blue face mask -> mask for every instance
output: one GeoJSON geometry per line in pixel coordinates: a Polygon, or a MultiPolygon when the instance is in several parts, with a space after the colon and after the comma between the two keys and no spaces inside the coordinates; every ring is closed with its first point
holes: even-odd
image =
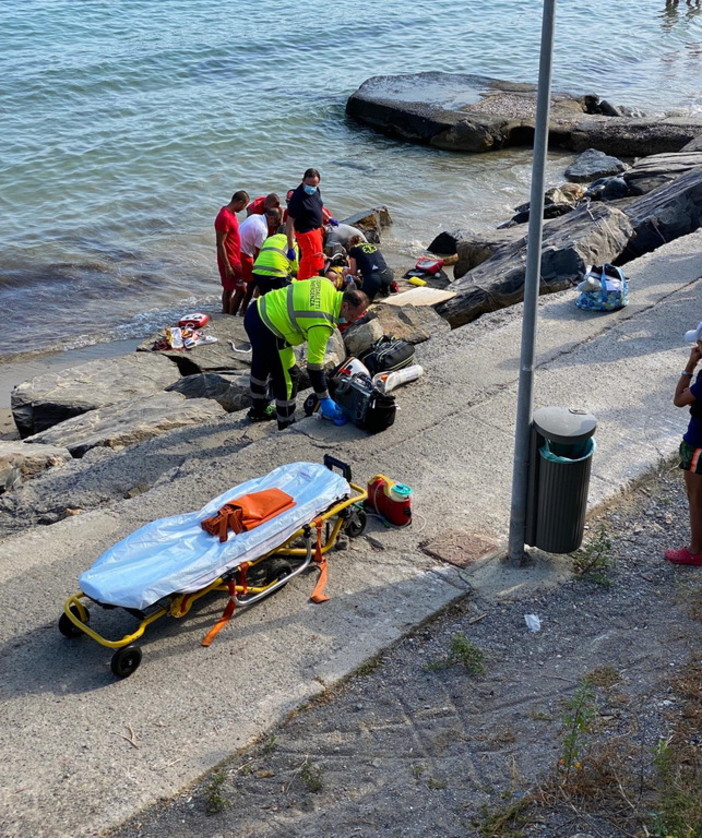
{"type": "Polygon", "coordinates": [[[318,187],[306,184],[304,184],[304,190],[306,194],[311,195],[315,194],[315,191],[316,193],[318,187]]]}
{"type": "Polygon", "coordinates": [[[338,325],[345,324],[348,322],[347,318],[343,317],[338,317],[336,321],[338,325]]]}

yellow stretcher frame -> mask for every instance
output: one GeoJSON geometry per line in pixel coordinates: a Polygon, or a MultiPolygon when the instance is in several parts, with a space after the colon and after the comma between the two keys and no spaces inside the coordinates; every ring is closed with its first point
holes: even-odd
{"type": "MultiPolygon", "coordinates": [[[[177,619],[185,616],[197,600],[214,591],[225,591],[229,593],[228,608],[245,607],[252,605],[286,585],[293,577],[302,573],[313,561],[317,561],[334,547],[343,528],[351,538],[360,535],[365,528],[366,516],[361,504],[367,499],[367,490],[349,481],[353,493],[350,497],[336,503],[315,517],[314,521],[301,527],[280,546],[249,562],[244,562],[200,590],[190,593],[179,593],[164,597],[165,603],[149,614],[143,614],[136,630],[115,640],[108,639],[87,624],[90,616],[84,601],[91,599],[81,591],[68,597],[59,620],[59,630],[67,637],[78,637],[84,634],[103,646],[117,651],[113,656],[111,665],[113,673],[119,677],[131,676],[141,661],[141,650],[134,643],[143,636],[148,626],[167,614],[177,619]],[[248,571],[274,558],[287,558],[300,559],[301,563],[288,574],[261,586],[252,586],[245,583],[248,571]],[[293,546],[302,537],[308,542],[305,547],[293,546]],[[312,544],[315,529],[319,539],[315,548],[312,544]]],[[[95,602],[103,608],[117,608],[107,603],[95,602]]],[[[133,614],[132,609],[124,609],[133,614]]]]}

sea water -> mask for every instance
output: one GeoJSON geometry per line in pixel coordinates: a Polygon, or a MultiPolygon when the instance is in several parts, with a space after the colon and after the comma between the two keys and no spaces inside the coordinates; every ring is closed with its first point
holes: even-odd
{"type": "MultiPolygon", "coordinates": [[[[217,308],[220,291],[214,251],[213,218],[235,190],[244,188],[253,196],[296,186],[307,166],[321,169],[323,199],[338,218],[378,204],[387,204],[395,223],[383,243],[410,266],[438,231],[459,228],[483,231],[510,216],[515,205],[528,199],[531,155],[527,149],[469,156],[393,141],[345,119],[346,98],[370,76],[436,70],[481,74],[514,81],[537,82],[543,0],[412,0],[350,0],[344,3],[175,0],[4,0],[0,7],[0,164],[2,168],[0,244],[0,365],[24,354],[144,337],[189,308],[217,308]]],[[[553,90],[595,93],[610,101],[655,112],[702,112],[702,14],[695,4],[647,0],[560,2],[556,6],[553,90]]],[[[547,178],[558,184],[570,156],[550,155],[547,178]]]]}

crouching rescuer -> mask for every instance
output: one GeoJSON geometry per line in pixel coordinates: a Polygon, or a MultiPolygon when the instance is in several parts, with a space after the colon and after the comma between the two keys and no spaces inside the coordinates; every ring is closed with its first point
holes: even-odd
{"type": "Polygon", "coordinates": [[[366,294],[359,290],[339,291],[326,278],[316,277],[303,281],[296,281],[287,287],[274,290],[261,297],[246,311],[245,326],[252,348],[250,387],[253,404],[248,414],[249,420],[256,421],[274,418],[269,405],[268,384],[270,378],[275,402],[275,415],[280,431],[293,423],[300,372],[292,347],[307,343],[307,367],[311,384],[319,400],[322,415],[326,418],[341,422],[345,421],[343,412],[329,396],[324,368],[324,360],[327,343],[337,325],[352,322],[362,316],[370,303],[366,294]]]}

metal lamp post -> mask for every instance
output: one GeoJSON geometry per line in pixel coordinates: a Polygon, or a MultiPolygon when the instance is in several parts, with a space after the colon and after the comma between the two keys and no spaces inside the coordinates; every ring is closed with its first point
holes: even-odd
{"type": "Polygon", "coordinates": [[[555,11],[555,0],[544,0],[538,86],[528,233],[520,364],[512,490],[511,512],[508,555],[510,559],[524,560],[530,438],[533,402],[533,384],[538,302],[540,279],[544,201],[545,167],[547,153],[555,11]]]}

